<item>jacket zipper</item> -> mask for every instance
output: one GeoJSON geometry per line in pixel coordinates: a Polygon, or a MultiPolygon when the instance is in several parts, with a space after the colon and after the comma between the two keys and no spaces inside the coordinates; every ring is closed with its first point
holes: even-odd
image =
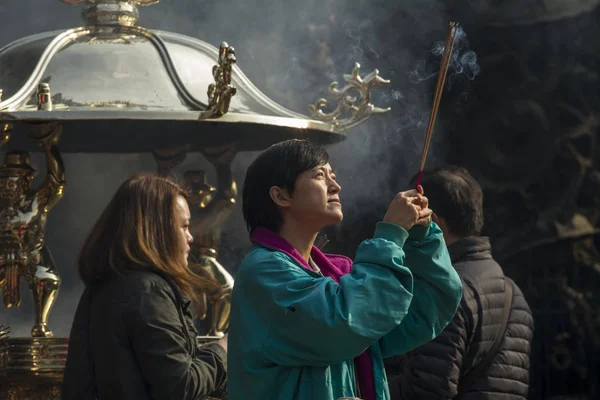
{"type": "Polygon", "coordinates": [[[356,391],[356,397],[361,397],[361,394],[360,387],[357,380],[356,373],[356,367],[355,362],[356,361],[352,360],[353,374],[353,378],[356,391]]]}

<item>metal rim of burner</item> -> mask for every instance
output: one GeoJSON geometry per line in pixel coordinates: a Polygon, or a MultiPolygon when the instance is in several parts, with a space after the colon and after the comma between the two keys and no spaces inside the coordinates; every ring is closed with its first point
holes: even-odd
{"type": "Polygon", "coordinates": [[[8,361],[8,340],[10,331],[10,327],[4,325],[0,325],[0,372],[6,368],[8,361]]]}
{"type": "Polygon", "coordinates": [[[2,352],[2,362],[0,366],[6,373],[49,374],[63,374],[67,356],[69,339],[65,338],[9,338],[4,340],[2,352]]]}

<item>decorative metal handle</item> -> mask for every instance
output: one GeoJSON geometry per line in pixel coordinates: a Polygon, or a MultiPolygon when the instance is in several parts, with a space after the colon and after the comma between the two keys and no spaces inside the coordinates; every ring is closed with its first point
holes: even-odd
{"type": "Polygon", "coordinates": [[[209,100],[207,109],[200,114],[199,119],[218,118],[228,112],[229,106],[231,99],[236,93],[237,89],[231,85],[232,66],[236,63],[235,50],[225,42],[221,43],[219,50],[218,65],[214,66],[212,71],[215,83],[209,85],[207,93],[209,100]]]}
{"type": "Polygon", "coordinates": [[[328,106],[328,101],[323,98],[318,99],[314,104],[309,105],[309,110],[311,117],[317,120],[333,123],[336,131],[344,131],[357,125],[368,119],[371,115],[384,113],[390,110],[391,108],[382,109],[371,104],[371,88],[375,86],[384,86],[391,82],[380,77],[377,69],[367,75],[363,79],[360,75],[360,64],[356,63],[351,74],[344,74],[344,79],[347,85],[341,89],[337,89],[338,84],[337,80],[329,85],[329,91],[332,95],[334,99],[338,101],[337,107],[330,113],[323,112],[323,109],[328,106]],[[360,97],[350,95],[354,92],[360,97]],[[342,116],[352,114],[345,118],[342,116]]]}

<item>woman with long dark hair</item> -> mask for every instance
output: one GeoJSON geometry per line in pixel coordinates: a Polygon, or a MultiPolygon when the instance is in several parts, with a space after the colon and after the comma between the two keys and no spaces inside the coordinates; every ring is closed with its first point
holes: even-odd
{"type": "Polygon", "coordinates": [[[197,342],[197,335],[189,308],[195,286],[203,283],[188,269],[187,260],[192,239],[189,232],[190,212],[184,189],[169,179],[150,174],[140,174],[126,180],[120,187],[98,220],[84,244],[78,262],[78,269],[85,286],[75,317],[71,332],[69,350],[61,397],[65,400],[105,399],[109,400],[158,399],[195,400],[224,388],[226,380],[226,358],[227,338],[199,348],[197,342]]]}

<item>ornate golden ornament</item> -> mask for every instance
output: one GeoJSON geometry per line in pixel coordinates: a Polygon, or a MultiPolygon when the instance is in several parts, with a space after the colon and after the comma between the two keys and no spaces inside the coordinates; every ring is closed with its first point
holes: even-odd
{"type": "Polygon", "coordinates": [[[209,85],[207,94],[209,100],[207,109],[200,114],[200,119],[217,118],[227,113],[231,99],[236,94],[237,89],[231,85],[232,67],[236,63],[235,50],[225,42],[222,42],[219,49],[218,64],[214,66],[212,72],[215,82],[209,85]]]}
{"type": "Polygon", "coordinates": [[[324,98],[320,98],[313,104],[309,105],[310,116],[316,120],[332,123],[336,131],[344,131],[358,125],[367,119],[372,115],[387,113],[391,108],[380,108],[371,104],[371,88],[377,86],[384,86],[391,82],[379,76],[379,71],[376,69],[372,72],[363,78],[360,75],[360,63],[355,63],[352,73],[343,75],[346,85],[342,89],[338,89],[338,81],[332,82],[329,87],[329,91],[337,102],[337,106],[334,111],[327,113],[322,110],[330,103],[324,98]],[[359,94],[353,97],[352,93],[359,94]]]}

